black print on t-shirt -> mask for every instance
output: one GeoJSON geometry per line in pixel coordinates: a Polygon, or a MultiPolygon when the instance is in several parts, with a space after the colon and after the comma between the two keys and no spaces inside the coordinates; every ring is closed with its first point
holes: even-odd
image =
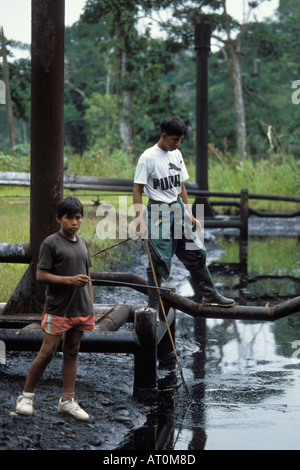
{"type": "Polygon", "coordinates": [[[171,170],[175,169],[173,170],[181,171],[181,168],[179,168],[173,163],[169,162],[169,169],[171,170]]]}
{"type": "Polygon", "coordinates": [[[176,174],[178,175],[172,175],[158,179],[153,178],[153,188],[156,189],[160,188],[162,190],[166,190],[170,189],[174,187],[180,187],[181,183],[180,182],[180,174],[176,174]]]}

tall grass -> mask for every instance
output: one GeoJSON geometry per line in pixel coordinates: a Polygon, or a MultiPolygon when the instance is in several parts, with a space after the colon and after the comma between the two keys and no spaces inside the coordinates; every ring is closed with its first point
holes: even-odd
{"type": "MultiPolygon", "coordinates": [[[[263,159],[256,161],[248,158],[240,162],[237,158],[233,158],[230,156],[222,156],[217,159],[212,159],[209,161],[208,182],[210,191],[234,192],[239,193],[243,188],[247,188],[249,193],[256,194],[275,195],[300,196],[300,169],[299,164],[293,157],[271,156],[267,159],[263,159]]],[[[299,204],[295,202],[271,201],[256,200],[252,199],[249,204],[252,208],[264,210],[277,211],[293,211],[299,209],[299,204]]],[[[190,180],[195,181],[195,165],[192,163],[188,163],[188,169],[190,176],[190,180]]]]}

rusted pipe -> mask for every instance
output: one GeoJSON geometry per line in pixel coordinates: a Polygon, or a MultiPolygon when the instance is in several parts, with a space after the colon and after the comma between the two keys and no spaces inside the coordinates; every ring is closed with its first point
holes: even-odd
{"type": "Polygon", "coordinates": [[[30,208],[30,241],[32,253],[32,262],[36,262],[41,242],[49,235],[57,231],[56,212],[58,203],[63,195],[63,158],[64,136],[64,21],[65,0],[32,0],[32,35],[31,58],[31,176],[30,185],[31,189],[30,208]]]}
{"type": "MultiPolygon", "coordinates": [[[[64,188],[66,188],[74,190],[85,189],[104,191],[131,192],[133,187],[133,179],[104,177],[82,176],[73,173],[69,175],[64,175],[64,188]]],[[[200,190],[196,182],[186,182],[185,185],[189,195],[193,196],[216,197],[240,199],[241,193],[217,191],[200,190]]],[[[0,185],[21,186],[30,186],[30,174],[23,172],[0,172],[0,185]]],[[[248,199],[296,202],[300,202],[300,197],[298,196],[275,195],[265,194],[249,194],[248,199]]],[[[228,201],[216,201],[212,200],[210,204],[217,205],[228,204],[228,201]]],[[[239,203],[235,204],[239,207],[239,203]]]]}
{"type": "Polygon", "coordinates": [[[20,263],[29,264],[30,260],[31,253],[29,244],[13,243],[0,243],[0,262],[7,263],[20,263]]]}
{"type": "MultiPolygon", "coordinates": [[[[133,333],[124,331],[109,332],[97,331],[92,332],[85,332],[81,343],[80,352],[98,352],[121,353],[131,353],[135,354],[139,347],[138,337],[133,333]]],[[[7,351],[39,351],[42,343],[43,335],[42,330],[28,329],[0,329],[0,340],[4,342],[7,351]]]]}
{"type": "Polygon", "coordinates": [[[96,320],[96,324],[95,329],[98,331],[117,331],[121,326],[127,322],[129,315],[131,311],[131,306],[125,304],[123,305],[117,305],[112,307],[111,310],[108,310],[108,313],[104,314],[96,320]]]}
{"type": "MultiPolygon", "coordinates": [[[[228,308],[220,307],[208,307],[185,298],[173,292],[161,291],[161,298],[171,307],[181,311],[196,318],[208,318],[235,319],[263,321],[273,321],[293,313],[300,311],[300,296],[271,307],[241,306],[237,305],[228,308]]],[[[136,287],[135,289],[147,295],[147,284],[146,280],[132,273],[92,273],[92,277],[101,279],[126,281],[137,284],[145,285],[145,288],[141,287],[136,287]]]]}

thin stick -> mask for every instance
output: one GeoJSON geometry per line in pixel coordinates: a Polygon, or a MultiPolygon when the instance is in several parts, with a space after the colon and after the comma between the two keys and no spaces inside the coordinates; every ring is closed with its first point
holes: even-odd
{"type": "Polygon", "coordinates": [[[149,242],[145,239],[144,239],[148,255],[149,260],[151,267],[155,284],[156,285],[160,303],[168,331],[175,356],[179,371],[181,375],[182,381],[184,385],[188,395],[191,401],[192,401],[192,399],[185,381],[181,367],[178,358],[175,346],[170,328],[168,322],[163,303],[160,293],[157,280],[155,271],[150,251],[148,243],[149,242]]]}
{"type": "Polygon", "coordinates": [[[113,245],[107,247],[99,251],[98,251],[91,255],[91,257],[93,257],[112,248],[128,241],[131,240],[131,237],[128,238],[117,243],[113,245]]]}

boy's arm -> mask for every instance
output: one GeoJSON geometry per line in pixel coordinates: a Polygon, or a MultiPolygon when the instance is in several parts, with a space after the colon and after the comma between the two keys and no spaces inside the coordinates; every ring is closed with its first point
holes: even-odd
{"type": "Polygon", "coordinates": [[[93,301],[93,292],[92,283],[90,280],[88,287],[89,296],[90,296],[92,303],[93,301]]]}
{"type": "Polygon", "coordinates": [[[89,277],[86,275],[79,274],[75,276],[61,276],[53,274],[45,270],[37,268],[37,272],[36,275],[37,281],[43,284],[52,284],[69,285],[73,285],[79,287],[83,287],[88,281],[89,283],[89,277]]]}
{"type": "Polygon", "coordinates": [[[195,227],[194,231],[198,232],[202,231],[202,227],[200,222],[193,216],[192,211],[189,204],[187,192],[185,187],[184,183],[181,183],[181,191],[180,195],[184,204],[185,204],[188,211],[191,216],[193,222],[195,227]]]}

